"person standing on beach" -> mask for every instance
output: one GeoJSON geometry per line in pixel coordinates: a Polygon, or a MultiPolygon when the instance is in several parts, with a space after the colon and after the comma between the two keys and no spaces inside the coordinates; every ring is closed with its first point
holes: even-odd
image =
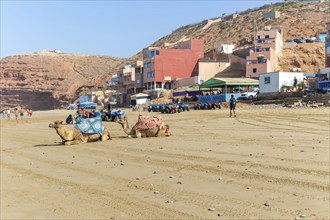
{"type": "Polygon", "coordinates": [[[294,89],[298,88],[297,87],[297,79],[298,78],[294,77],[293,84],[294,89]]]}
{"type": "Polygon", "coordinates": [[[22,120],[24,116],[24,110],[22,108],[20,111],[20,119],[22,120]]]}
{"type": "Polygon", "coordinates": [[[236,116],[235,110],[236,106],[236,100],[234,96],[235,95],[231,95],[230,102],[230,117],[231,117],[233,112],[234,116],[235,118],[236,116]]]}
{"type": "Polygon", "coordinates": [[[19,112],[17,108],[15,108],[14,111],[16,122],[18,119],[19,112]]]}
{"type": "Polygon", "coordinates": [[[11,109],[9,107],[6,112],[8,120],[10,120],[11,116],[11,109]]]}

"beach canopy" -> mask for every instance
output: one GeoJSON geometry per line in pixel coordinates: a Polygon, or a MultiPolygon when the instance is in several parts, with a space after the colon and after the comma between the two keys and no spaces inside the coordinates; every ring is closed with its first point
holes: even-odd
{"type": "Polygon", "coordinates": [[[144,98],[150,98],[150,95],[143,93],[137,93],[139,94],[132,95],[131,97],[132,101],[133,99],[144,98]]]}
{"type": "Polygon", "coordinates": [[[79,107],[95,107],[98,105],[96,103],[87,101],[85,102],[83,102],[79,103],[79,107]]]}
{"type": "Polygon", "coordinates": [[[259,84],[259,80],[257,80],[249,78],[222,78],[214,77],[206,81],[199,86],[201,88],[212,88],[217,87],[234,86],[258,86],[259,84]]]}

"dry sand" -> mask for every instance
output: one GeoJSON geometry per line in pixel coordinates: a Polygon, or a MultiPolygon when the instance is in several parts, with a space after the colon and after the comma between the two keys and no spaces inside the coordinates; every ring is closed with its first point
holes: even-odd
{"type": "MultiPolygon", "coordinates": [[[[71,112],[64,110],[34,112],[34,119],[17,121],[1,120],[1,219],[194,219],[198,218],[211,219],[294,219],[299,216],[311,219],[329,219],[329,108],[315,109],[259,109],[239,108],[237,112],[238,118],[229,118],[229,109],[184,112],[180,114],[162,115],[165,121],[170,125],[173,136],[160,138],[131,139],[127,138],[119,125],[112,122],[104,123],[110,130],[114,140],[70,146],[59,145],[60,137],[47,125],[55,119],[64,119],[71,112]]],[[[131,124],[136,121],[138,113],[126,109],[131,124]]]]}

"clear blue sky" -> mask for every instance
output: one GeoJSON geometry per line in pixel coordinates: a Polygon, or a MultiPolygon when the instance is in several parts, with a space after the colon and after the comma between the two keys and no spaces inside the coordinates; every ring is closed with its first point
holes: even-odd
{"type": "Polygon", "coordinates": [[[159,39],[169,34],[178,27],[211,18],[220,17],[223,12],[227,14],[281,1],[282,0],[269,0],[257,1],[247,0],[237,1],[233,0],[211,1],[131,1],[53,1],[49,0],[41,1],[33,1],[1,0],[1,58],[12,55],[35,52],[43,50],[60,50],[66,53],[104,55],[118,57],[130,57],[159,39]]]}

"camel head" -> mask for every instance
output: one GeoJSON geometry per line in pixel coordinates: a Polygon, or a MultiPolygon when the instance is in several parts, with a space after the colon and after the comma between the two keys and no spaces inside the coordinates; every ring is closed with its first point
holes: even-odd
{"type": "Polygon", "coordinates": [[[54,129],[58,128],[63,125],[63,121],[57,120],[53,123],[50,123],[49,126],[49,128],[56,128],[54,129]]]}
{"type": "Polygon", "coordinates": [[[127,122],[127,117],[125,116],[121,118],[117,118],[117,116],[114,121],[116,123],[120,123],[118,124],[125,125],[127,122]]]}

